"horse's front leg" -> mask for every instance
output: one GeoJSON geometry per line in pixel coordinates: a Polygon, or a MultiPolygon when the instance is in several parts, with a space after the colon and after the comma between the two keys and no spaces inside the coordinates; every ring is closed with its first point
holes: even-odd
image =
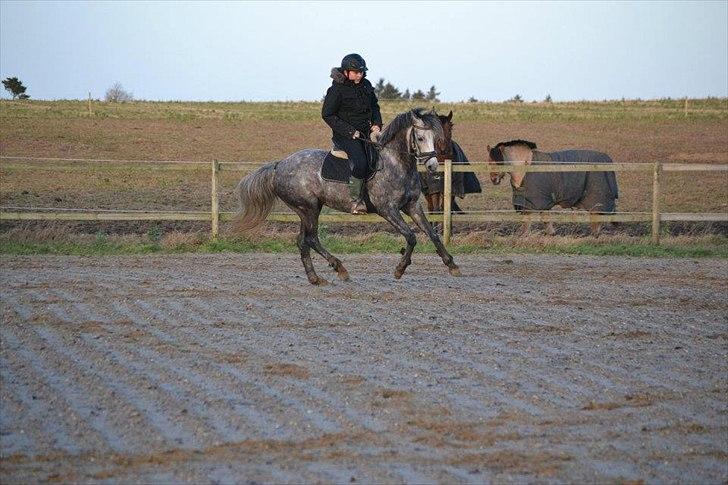
{"type": "Polygon", "coordinates": [[[394,275],[396,279],[400,279],[406,269],[411,263],[411,256],[416,244],[416,236],[412,230],[403,219],[398,209],[394,208],[389,208],[378,213],[405,237],[407,244],[405,251],[402,256],[400,263],[396,267],[394,275]]]}
{"type": "Polygon", "coordinates": [[[454,262],[453,258],[446,249],[439,236],[434,230],[426,218],[422,207],[416,200],[406,208],[406,212],[431,240],[434,244],[437,252],[443,260],[443,262],[449,269],[450,274],[454,276],[462,276],[459,268],[454,262]]]}
{"type": "Polygon", "coordinates": [[[428,207],[428,212],[431,213],[435,211],[435,201],[434,203],[435,195],[433,194],[426,194],[425,197],[428,207]]]}

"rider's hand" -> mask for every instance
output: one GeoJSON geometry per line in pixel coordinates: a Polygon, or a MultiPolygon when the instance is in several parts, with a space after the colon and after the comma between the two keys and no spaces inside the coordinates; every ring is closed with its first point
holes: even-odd
{"type": "Polygon", "coordinates": [[[380,127],[376,125],[371,126],[370,140],[373,142],[377,143],[381,132],[380,127]]]}
{"type": "Polygon", "coordinates": [[[357,139],[361,136],[359,131],[357,131],[359,130],[355,131],[352,137],[353,139],[357,139]]]}

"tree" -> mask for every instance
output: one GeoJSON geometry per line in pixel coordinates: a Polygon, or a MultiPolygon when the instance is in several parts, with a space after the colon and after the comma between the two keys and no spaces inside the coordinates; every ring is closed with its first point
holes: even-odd
{"type": "Polygon", "coordinates": [[[106,102],[125,102],[133,100],[133,94],[124,90],[123,86],[117,81],[113,86],[106,91],[105,98],[106,102]]]}
{"type": "Polygon", "coordinates": [[[380,94],[384,88],[385,82],[384,78],[380,78],[376,85],[374,86],[375,94],[379,97],[380,94]]]}
{"type": "Polygon", "coordinates": [[[506,101],[509,102],[517,103],[521,103],[523,102],[523,98],[519,95],[521,94],[516,94],[514,97],[506,101]]]}
{"type": "Polygon", "coordinates": [[[402,98],[405,100],[409,100],[411,97],[411,95],[409,90],[408,87],[402,95],[402,98]]]}
{"type": "Polygon", "coordinates": [[[6,90],[10,92],[13,99],[19,98],[22,99],[27,99],[30,97],[24,93],[27,89],[17,77],[9,77],[2,81],[2,83],[6,90]]]}
{"type": "Polygon", "coordinates": [[[478,101],[478,99],[472,96],[468,99],[469,104],[470,103],[477,103],[478,101]]]}
{"type": "Polygon", "coordinates": [[[421,90],[418,89],[418,90],[413,93],[411,97],[412,100],[424,100],[425,98],[425,93],[421,90]]]}
{"type": "Polygon", "coordinates": [[[391,83],[387,82],[384,86],[382,90],[379,94],[379,98],[384,99],[393,100],[400,99],[402,95],[400,91],[393,85],[391,83]]]}
{"type": "Polygon", "coordinates": [[[439,100],[437,96],[442,93],[436,91],[435,85],[431,86],[427,94],[425,99],[429,101],[432,101],[439,102],[439,100]]]}
{"type": "Polygon", "coordinates": [[[552,98],[551,98],[550,94],[547,94],[547,95],[544,100],[545,103],[550,103],[552,102],[552,98]]]}

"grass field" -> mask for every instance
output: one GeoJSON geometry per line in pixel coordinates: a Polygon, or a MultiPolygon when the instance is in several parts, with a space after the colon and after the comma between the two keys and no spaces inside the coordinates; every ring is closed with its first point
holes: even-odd
{"type": "MultiPolygon", "coordinates": [[[[301,148],[330,146],[330,131],[320,118],[320,103],[304,102],[248,103],[137,102],[122,104],[91,102],[71,101],[4,101],[0,101],[0,154],[7,156],[152,160],[227,161],[262,162],[279,159],[301,148]]],[[[590,148],[609,153],[616,162],[651,162],[728,163],[728,99],[689,100],[686,117],[684,100],[622,101],[556,103],[436,103],[438,112],[454,111],[454,139],[460,143],[471,161],[484,161],[486,145],[518,137],[535,141],[541,149],[590,148]]],[[[0,161],[0,206],[5,207],[41,207],[89,209],[209,210],[209,169],[206,165],[197,171],[156,171],[143,164],[78,163],[61,172],[43,169],[54,162],[22,162],[23,168],[14,167],[18,162],[0,161]]],[[[662,206],[665,212],[728,212],[728,174],[724,173],[665,173],[662,206]]],[[[618,173],[620,189],[619,211],[650,211],[651,199],[651,173],[618,173]]],[[[507,183],[494,188],[482,175],[483,194],[468,196],[460,205],[467,210],[510,209],[510,195],[507,183]]],[[[96,224],[54,224],[56,232],[104,233],[125,232],[145,235],[155,225],[130,223],[96,224]]],[[[223,173],[221,210],[235,210],[232,190],[242,174],[223,173]]],[[[2,224],[3,242],[19,231],[40,233],[44,224],[2,224]]],[[[385,122],[413,105],[402,102],[381,102],[385,122]]],[[[169,224],[160,226],[163,233],[200,229],[199,224],[169,224]]],[[[356,233],[360,226],[354,225],[350,232],[356,233]]],[[[491,226],[474,229],[493,231],[491,226]]]]}

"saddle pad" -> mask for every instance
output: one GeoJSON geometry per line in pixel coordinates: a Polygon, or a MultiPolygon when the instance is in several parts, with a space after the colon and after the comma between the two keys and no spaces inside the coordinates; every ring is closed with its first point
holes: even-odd
{"type": "Polygon", "coordinates": [[[351,176],[351,169],[349,160],[345,158],[339,158],[330,152],[325,155],[321,170],[321,176],[324,180],[333,182],[344,183],[348,183],[351,176]]]}

